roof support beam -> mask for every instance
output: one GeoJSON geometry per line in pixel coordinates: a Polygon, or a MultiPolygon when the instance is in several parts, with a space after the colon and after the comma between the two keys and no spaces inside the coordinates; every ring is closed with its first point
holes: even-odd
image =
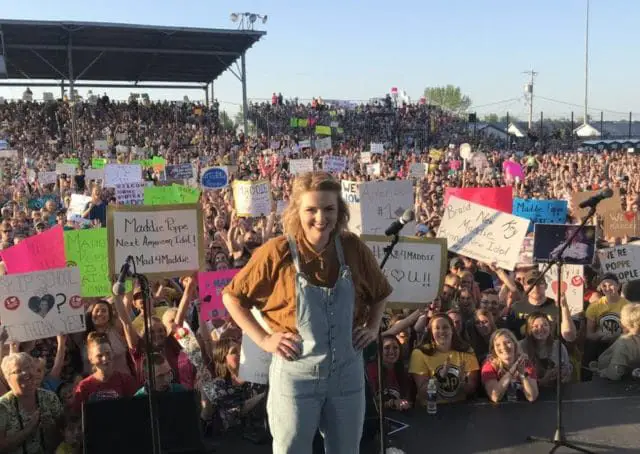
{"type": "MultiPolygon", "coordinates": [[[[133,83],[127,84],[118,84],[96,83],[87,82],[85,83],[74,83],[74,88],[129,88],[134,89],[138,88],[155,89],[173,89],[196,90],[202,90],[206,88],[206,85],[194,84],[189,85],[173,84],[137,84],[133,83]]],[[[27,86],[32,87],[60,87],[60,82],[31,82],[28,78],[23,81],[10,82],[0,81],[0,86],[9,87],[23,87],[27,86]]]]}
{"type": "MultiPolygon", "coordinates": [[[[198,50],[162,49],[125,47],[113,47],[91,46],[75,46],[74,44],[73,49],[80,51],[106,52],[123,53],[146,53],[157,54],[180,55],[226,56],[231,56],[238,57],[242,54],[238,52],[207,50],[198,50]]],[[[6,49],[25,50],[52,50],[54,51],[67,50],[67,46],[63,45],[41,45],[19,44],[13,44],[5,43],[6,49]]]]}
{"type": "Polygon", "coordinates": [[[43,56],[35,50],[31,49],[32,53],[38,57],[40,59],[55,72],[62,78],[66,78],[67,76],[63,73],[51,63],[43,56]]]}
{"type": "Polygon", "coordinates": [[[81,72],[75,77],[75,80],[80,80],[89,69],[104,55],[104,51],[98,54],[81,72]]]}

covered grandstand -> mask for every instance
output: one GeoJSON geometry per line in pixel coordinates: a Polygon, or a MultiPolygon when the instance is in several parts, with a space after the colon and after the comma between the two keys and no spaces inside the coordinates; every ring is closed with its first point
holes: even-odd
{"type": "Polygon", "coordinates": [[[0,80],[0,86],[59,87],[63,90],[68,87],[71,94],[76,87],[194,89],[203,90],[208,104],[210,86],[213,93],[213,82],[228,68],[241,83],[246,126],[247,103],[245,54],[250,48],[265,35],[265,31],[191,28],[105,23],[7,20],[0,19],[0,57],[4,58],[6,69],[5,80],[0,80]]]}

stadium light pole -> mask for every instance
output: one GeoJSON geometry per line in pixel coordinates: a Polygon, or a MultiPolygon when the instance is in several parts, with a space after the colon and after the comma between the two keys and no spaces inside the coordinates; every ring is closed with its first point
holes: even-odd
{"type": "MultiPolygon", "coordinates": [[[[264,25],[267,22],[268,16],[255,13],[245,12],[243,13],[235,12],[230,14],[230,20],[235,23],[238,23],[238,30],[249,30],[253,32],[255,23],[259,18],[264,25]]],[[[241,73],[239,78],[241,82],[242,86],[243,125],[243,127],[245,136],[248,135],[248,106],[246,84],[246,61],[245,57],[246,51],[241,54],[241,73]]]]}
{"type": "Polygon", "coordinates": [[[586,15],[585,38],[585,62],[584,85],[585,89],[584,98],[584,119],[583,124],[586,125],[588,124],[588,93],[589,71],[589,20],[590,0],[586,0],[586,15]]]}

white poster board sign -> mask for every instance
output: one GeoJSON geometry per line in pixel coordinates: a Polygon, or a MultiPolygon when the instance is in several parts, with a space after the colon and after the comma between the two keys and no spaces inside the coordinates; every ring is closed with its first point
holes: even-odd
{"type": "MultiPolygon", "coordinates": [[[[239,372],[239,378],[247,382],[261,384],[268,384],[269,370],[272,358],[272,354],[264,351],[247,335],[243,333],[241,345],[239,372]]],[[[251,311],[256,320],[269,334],[271,331],[258,310],[254,307],[251,311]]]]}
{"type": "Polygon", "coordinates": [[[108,149],[108,141],[106,140],[94,140],[94,150],[99,151],[107,151],[108,149]]]}
{"type": "Polygon", "coordinates": [[[360,200],[359,183],[355,181],[342,180],[341,183],[342,190],[341,191],[342,197],[349,209],[350,213],[350,218],[348,224],[348,229],[352,232],[360,236],[362,232],[362,219],[360,207],[360,200]]]}
{"type": "Polygon", "coordinates": [[[55,184],[57,180],[58,175],[56,171],[39,171],[37,176],[38,182],[42,185],[51,184],[55,184]]]}
{"type": "Polygon", "coordinates": [[[367,164],[371,163],[372,157],[372,153],[370,152],[361,152],[360,155],[360,160],[361,164],[367,164]]]}
{"type": "Polygon", "coordinates": [[[345,171],[347,167],[347,158],[343,156],[323,156],[322,165],[323,170],[330,173],[341,173],[345,171]]]}
{"type": "Polygon", "coordinates": [[[381,143],[371,143],[370,146],[370,152],[373,154],[383,154],[384,152],[384,145],[381,143]]]}
{"type": "Polygon", "coordinates": [[[304,159],[291,159],[289,162],[289,170],[292,175],[296,175],[308,172],[313,172],[314,168],[313,163],[313,159],[309,158],[304,159]]]}
{"type": "Polygon", "coordinates": [[[104,182],[104,186],[108,188],[115,188],[116,184],[130,183],[134,183],[142,181],[142,167],[138,164],[107,164],[104,168],[104,173],[105,177],[104,182]]]}
{"type": "Polygon", "coordinates": [[[485,263],[497,262],[498,266],[504,269],[513,270],[518,262],[521,246],[528,230],[529,220],[515,216],[486,207],[456,197],[450,196],[438,232],[438,237],[447,239],[449,251],[472,258],[485,263]]]}
{"type": "Polygon", "coordinates": [[[381,174],[381,163],[377,162],[378,163],[371,164],[367,164],[366,167],[366,174],[372,176],[380,176],[381,174]]]}
{"type": "Polygon", "coordinates": [[[60,175],[65,174],[68,176],[72,176],[76,175],[76,164],[56,163],[56,174],[60,175]]]}
{"type": "Polygon", "coordinates": [[[82,217],[83,212],[87,209],[88,205],[91,201],[91,197],[86,195],[78,194],[71,194],[70,204],[67,210],[67,219],[77,223],[83,224],[87,224],[91,222],[90,220],[82,217]]]}
{"type": "Polygon", "coordinates": [[[145,182],[138,182],[136,183],[127,183],[117,184],[115,188],[116,203],[128,205],[144,205],[144,194],[145,182]]]}
{"type": "Polygon", "coordinates": [[[0,158],[4,158],[8,159],[17,158],[18,154],[17,150],[13,149],[3,149],[5,150],[0,150],[0,158]]]}
{"type": "Polygon", "coordinates": [[[88,181],[94,180],[95,181],[100,181],[104,180],[105,172],[105,168],[100,168],[102,169],[87,169],[85,172],[85,179],[88,181]]]}
{"type": "MultiPolygon", "coordinates": [[[[401,238],[385,266],[383,272],[394,289],[388,298],[388,302],[412,305],[423,305],[434,300],[438,295],[442,287],[448,264],[447,259],[447,245],[445,239],[433,239],[401,238]]],[[[371,250],[380,264],[384,256],[384,249],[389,243],[389,239],[384,236],[363,235],[361,238],[371,250]]]]}
{"type": "Polygon", "coordinates": [[[186,275],[204,268],[204,254],[202,214],[201,207],[196,204],[182,204],[180,205],[131,206],[117,206],[109,205],[107,215],[109,247],[109,271],[111,276],[115,276],[129,256],[133,257],[138,273],[145,274],[150,278],[171,277],[186,275]]]}
{"type": "Polygon", "coordinates": [[[600,261],[602,274],[606,274],[611,273],[616,275],[621,284],[633,280],[640,279],[640,246],[636,244],[627,244],[597,251],[600,261]]]}
{"type": "Polygon", "coordinates": [[[271,213],[271,193],[269,181],[264,180],[260,181],[245,181],[237,180],[232,183],[234,203],[237,215],[247,217],[254,217],[265,216],[271,213]]]}
{"type": "Polygon", "coordinates": [[[410,177],[420,179],[424,177],[427,169],[426,165],[423,163],[414,163],[410,165],[409,173],[410,177]]]}
{"type": "MultiPolygon", "coordinates": [[[[566,297],[568,306],[572,315],[576,315],[583,312],[584,284],[584,265],[564,264],[562,270],[562,294],[566,297]]],[[[545,275],[546,287],[546,296],[556,301],[558,295],[558,291],[560,287],[557,280],[557,266],[553,265],[545,275]]],[[[540,263],[539,267],[542,271],[546,265],[540,263]]]]}
{"type": "Polygon", "coordinates": [[[116,133],[115,136],[116,141],[121,142],[126,141],[128,137],[128,134],[125,132],[121,132],[123,133],[116,133]]]}
{"type": "Polygon", "coordinates": [[[7,329],[10,341],[22,342],[53,337],[62,334],[81,332],[85,331],[85,311],[84,304],[80,296],[81,280],[79,269],[75,266],[57,269],[27,273],[7,275],[0,277],[0,296],[2,300],[0,307],[0,316],[2,323],[7,329]]]}
{"type": "Polygon", "coordinates": [[[333,149],[332,148],[332,146],[331,137],[324,137],[326,138],[322,138],[316,139],[315,144],[315,149],[319,151],[324,151],[333,149]]]}
{"type": "MultiPolygon", "coordinates": [[[[359,187],[359,193],[362,229],[362,234],[382,235],[392,222],[401,217],[406,210],[414,207],[414,193],[412,181],[406,180],[397,180],[395,181],[381,181],[361,183],[359,187]]],[[[411,221],[402,230],[402,236],[415,236],[415,222],[411,221]]]]}

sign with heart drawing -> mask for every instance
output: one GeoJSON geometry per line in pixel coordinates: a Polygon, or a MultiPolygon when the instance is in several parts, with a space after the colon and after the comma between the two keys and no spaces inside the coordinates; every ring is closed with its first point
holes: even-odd
{"type": "MultiPolygon", "coordinates": [[[[568,264],[563,266],[562,271],[562,281],[559,285],[557,278],[557,266],[553,265],[544,277],[547,285],[546,296],[555,300],[558,295],[558,291],[561,287],[561,294],[566,297],[569,308],[572,315],[580,314],[583,310],[584,280],[584,265],[579,265],[568,264]]],[[[541,271],[545,266],[541,264],[539,266],[541,271]]]]}
{"type": "Polygon", "coordinates": [[[81,279],[79,269],[75,266],[42,271],[2,276],[0,280],[0,318],[8,333],[10,340],[20,342],[52,337],[61,334],[80,332],[85,331],[84,305],[80,295],[81,279]]]}

